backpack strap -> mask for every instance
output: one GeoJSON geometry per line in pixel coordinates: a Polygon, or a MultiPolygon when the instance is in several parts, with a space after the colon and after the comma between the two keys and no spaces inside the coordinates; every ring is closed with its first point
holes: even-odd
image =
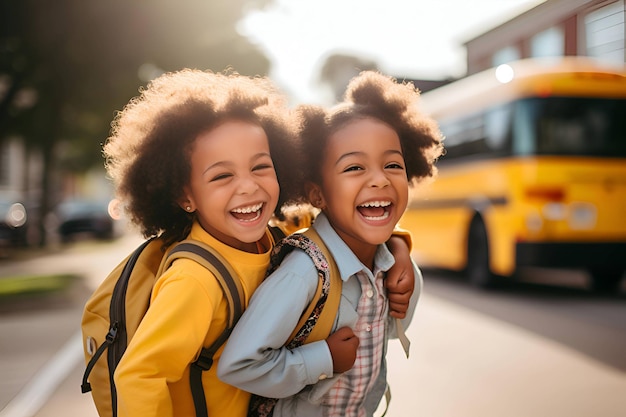
{"type": "Polygon", "coordinates": [[[198,241],[190,240],[184,240],[176,245],[170,250],[159,268],[158,276],[173,263],[176,259],[183,258],[191,259],[208,269],[217,279],[227,299],[229,310],[229,315],[227,327],[215,341],[208,347],[203,347],[197,359],[190,365],[190,384],[197,417],[204,417],[208,416],[206,401],[202,384],[202,372],[210,369],[213,363],[213,357],[217,351],[226,341],[243,312],[245,300],[243,289],[239,280],[234,278],[237,274],[222,256],[210,246],[198,241]]]}
{"type": "Polygon", "coordinates": [[[278,226],[268,226],[268,229],[274,241],[273,244],[274,247],[279,242],[286,236],[285,232],[278,226]]]}
{"type": "Polygon", "coordinates": [[[309,255],[312,259],[320,276],[317,289],[313,299],[301,317],[289,340],[295,340],[296,334],[306,328],[307,321],[317,320],[311,324],[314,326],[309,330],[310,332],[303,341],[303,343],[309,343],[313,341],[325,340],[331,333],[339,306],[341,295],[342,282],[340,273],[336,263],[322,239],[314,228],[309,228],[302,234],[307,238],[314,243],[314,246],[308,246],[306,250],[309,255]],[[326,292],[326,297],[325,304],[318,306],[322,301],[322,293],[326,292]],[[326,280],[329,286],[328,290],[322,291],[326,280]],[[321,310],[318,315],[314,314],[317,309],[321,310]],[[326,273],[327,277],[323,276],[326,273]]]}

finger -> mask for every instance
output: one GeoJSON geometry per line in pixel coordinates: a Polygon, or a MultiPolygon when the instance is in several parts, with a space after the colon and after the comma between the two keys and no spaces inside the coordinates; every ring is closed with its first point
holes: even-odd
{"type": "Polygon", "coordinates": [[[404,312],[408,310],[409,308],[409,304],[407,303],[389,303],[389,311],[404,312]]]}
{"type": "Polygon", "coordinates": [[[388,297],[390,303],[398,303],[407,304],[411,301],[410,300],[412,293],[405,293],[401,294],[397,293],[390,293],[389,292],[388,297]]]}
{"type": "Polygon", "coordinates": [[[356,350],[358,347],[360,343],[360,342],[359,338],[355,335],[348,340],[354,348],[356,350]]]}
{"type": "Polygon", "coordinates": [[[400,319],[404,319],[406,316],[406,311],[404,312],[394,311],[390,311],[389,314],[391,317],[400,319]]]}
{"type": "Polygon", "coordinates": [[[407,303],[395,303],[395,302],[389,304],[389,310],[391,311],[402,312],[406,312],[408,309],[409,304],[407,303]]]}
{"type": "Polygon", "coordinates": [[[349,327],[343,327],[339,329],[336,331],[338,337],[342,340],[348,340],[353,337],[356,337],[353,330],[349,327]]]}
{"type": "Polygon", "coordinates": [[[392,289],[396,291],[401,291],[403,292],[408,291],[412,288],[413,284],[412,280],[404,275],[395,279],[391,279],[385,280],[385,286],[388,290],[392,289]]]}
{"type": "Polygon", "coordinates": [[[390,274],[385,278],[384,282],[386,286],[390,286],[396,285],[401,281],[403,280],[407,273],[403,272],[399,274],[390,274]]]}

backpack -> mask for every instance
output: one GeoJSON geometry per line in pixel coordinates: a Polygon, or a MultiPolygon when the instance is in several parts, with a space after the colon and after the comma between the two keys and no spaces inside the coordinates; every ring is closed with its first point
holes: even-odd
{"type": "MultiPolygon", "coordinates": [[[[206,405],[202,383],[202,372],[211,368],[213,355],[226,340],[243,311],[244,301],[243,291],[238,279],[233,279],[236,275],[225,259],[211,247],[198,241],[185,240],[176,244],[166,252],[162,251],[163,241],[157,237],[146,241],[117,266],[105,279],[94,292],[85,305],[81,325],[86,366],[81,385],[82,394],[91,391],[99,416],[117,416],[117,395],[113,377],[116,367],[147,310],[153,286],[159,276],[178,258],[191,258],[211,271],[217,278],[221,285],[229,305],[229,318],[227,327],[211,346],[203,348],[197,360],[191,365],[190,382],[197,416],[207,416],[206,405]]],[[[275,240],[280,229],[273,232],[275,240]]]]}

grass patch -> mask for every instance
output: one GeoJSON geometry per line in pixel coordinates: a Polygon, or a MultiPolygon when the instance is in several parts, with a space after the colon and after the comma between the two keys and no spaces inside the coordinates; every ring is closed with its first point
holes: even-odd
{"type": "Polygon", "coordinates": [[[56,274],[52,275],[32,275],[4,277],[0,278],[0,298],[29,294],[36,294],[56,292],[68,288],[78,277],[74,275],[66,274],[56,274]]]}

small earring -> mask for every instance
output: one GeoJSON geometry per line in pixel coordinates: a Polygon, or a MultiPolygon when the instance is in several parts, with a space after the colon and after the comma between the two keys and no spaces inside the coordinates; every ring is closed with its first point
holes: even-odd
{"type": "Polygon", "coordinates": [[[191,212],[192,208],[191,206],[187,205],[185,208],[186,211],[191,212]]]}

